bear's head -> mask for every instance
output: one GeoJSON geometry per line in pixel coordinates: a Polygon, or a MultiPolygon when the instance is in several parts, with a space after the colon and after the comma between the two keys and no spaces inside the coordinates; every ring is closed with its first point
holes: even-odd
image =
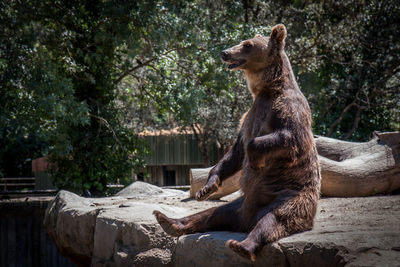
{"type": "Polygon", "coordinates": [[[258,34],[253,38],[241,42],[241,43],[226,50],[222,51],[222,59],[229,64],[227,68],[234,70],[241,70],[256,71],[264,68],[273,62],[275,58],[279,57],[284,48],[286,35],[286,27],[282,24],[278,24],[272,28],[272,31],[269,37],[265,37],[258,34]]]}

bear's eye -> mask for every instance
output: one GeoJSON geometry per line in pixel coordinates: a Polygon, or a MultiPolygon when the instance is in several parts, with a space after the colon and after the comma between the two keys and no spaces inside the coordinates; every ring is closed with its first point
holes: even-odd
{"type": "Polygon", "coordinates": [[[245,43],[244,45],[245,49],[246,47],[247,49],[252,47],[253,46],[249,43],[245,43]]]}

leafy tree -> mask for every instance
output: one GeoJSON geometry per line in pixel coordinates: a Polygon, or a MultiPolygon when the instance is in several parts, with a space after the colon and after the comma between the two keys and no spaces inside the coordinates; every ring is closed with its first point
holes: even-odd
{"type": "Polygon", "coordinates": [[[230,145],[238,127],[239,120],[251,102],[251,98],[245,87],[241,76],[237,73],[226,71],[226,65],[219,60],[221,51],[245,38],[250,38],[258,31],[266,31],[265,27],[244,26],[236,20],[244,12],[240,2],[232,2],[228,5],[218,2],[194,1],[181,6],[178,14],[166,7],[162,7],[164,11],[162,21],[175,21],[172,26],[174,30],[168,35],[169,43],[158,56],[139,58],[140,62],[146,62],[146,67],[133,70],[120,84],[122,101],[133,111],[129,117],[129,122],[138,129],[170,128],[180,126],[184,129],[190,128],[195,133],[203,159],[205,165],[209,165],[208,150],[210,143],[218,143],[221,153],[230,145]],[[141,120],[134,120],[138,112],[147,119],[141,120]],[[179,35],[184,32],[184,39],[179,35]]]}
{"type": "Polygon", "coordinates": [[[115,66],[115,62],[118,56],[117,47],[122,44],[126,38],[122,35],[130,31],[133,22],[140,23],[135,4],[122,2],[117,4],[100,1],[32,1],[26,2],[14,1],[2,4],[1,9],[3,23],[1,61],[2,72],[1,76],[3,100],[7,108],[2,111],[2,126],[3,138],[37,133],[49,146],[49,153],[53,168],[54,182],[61,187],[77,190],[88,189],[95,193],[105,192],[107,182],[130,179],[132,168],[143,165],[140,157],[145,151],[139,139],[122,122],[122,115],[114,102],[116,86],[114,82],[121,73],[115,66]],[[11,123],[17,125],[16,129],[10,128],[11,123]]]}
{"type": "Polygon", "coordinates": [[[104,191],[106,183],[118,180],[125,181],[129,180],[131,169],[143,165],[142,156],[147,150],[136,134],[145,129],[170,128],[180,126],[184,129],[191,128],[199,142],[205,166],[210,163],[207,154],[210,143],[217,143],[223,153],[236,133],[240,118],[252,102],[241,74],[228,71],[220,59],[220,51],[256,34],[269,35],[269,27],[282,22],[289,28],[286,49],[301,86],[313,110],[315,133],[353,140],[366,140],[372,130],[399,130],[400,92],[400,57],[399,7],[395,0],[377,1],[245,1],[141,1],[10,1],[0,3],[0,79],[1,97],[0,124],[1,166],[5,166],[4,159],[11,155],[17,142],[34,144],[26,149],[25,156],[15,162],[26,164],[26,159],[49,154],[53,163],[55,180],[61,187],[79,190],[104,191]]]}
{"type": "Polygon", "coordinates": [[[251,38],[256,32],[267,35],[269,31],[266,25],[270,26],[283,22],[289,29],[286,49],[303,90],[310,103],[313,112],[315,133],[352,140],[367,140],[373,130],[389,131],[399,129],[399,112],[400,108],[399,79],[399,7],[395,1],[326,1],[322,2],[308,1],[237,1],[227,3],[220,1],[196,1],[183,7],[180,12],[179,27],[186,29],[186,40],[182,43],[172,41],[175,46],[169,46],[165,54],[140,71],[131,73],[131,77],[121,84],[121,88],[130,88],[123,94],[131,96],[132,105],[136,105],[147,119],[143,121],[136,121],[135,125],[141,128],[146,127],[191,126],[199,140],[200,149],[203,153],[205,165],[207,165],[206,150],[210,142],[216,142],[221,145],[222,150],[228,146],[234,136],[241,116],[249,106],[251,101],[240,75],[227,71],[219,59],[221,50],[246,38],[251,38]]]}

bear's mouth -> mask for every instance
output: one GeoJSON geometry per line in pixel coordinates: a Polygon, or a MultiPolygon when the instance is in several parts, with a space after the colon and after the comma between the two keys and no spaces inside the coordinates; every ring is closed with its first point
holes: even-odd
{"type": "Polygon", "coordinates": [[[228,69],[233,69],[238,67],[246,63],[246,60],[242,59],[238,60],[230,60],[225,62],[229,64],[228,66],[228,69]]]}

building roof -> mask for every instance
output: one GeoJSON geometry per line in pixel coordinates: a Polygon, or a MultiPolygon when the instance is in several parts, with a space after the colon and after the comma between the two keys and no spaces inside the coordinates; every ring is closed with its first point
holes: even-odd
{"type": "MultiPolygon", "coordinates": [[[[185,126],[187,127],[177,127],[170,129],[150,130],[145,130],[139,133],[139,136],[159,136],[164,135],[162,136],[181,135],[188,135],[195,134],[190,126],[185,126]]],[[[195,127],[201,131],[202,131],[202,127],[198,125],[195,125],[195,127]]]]}

